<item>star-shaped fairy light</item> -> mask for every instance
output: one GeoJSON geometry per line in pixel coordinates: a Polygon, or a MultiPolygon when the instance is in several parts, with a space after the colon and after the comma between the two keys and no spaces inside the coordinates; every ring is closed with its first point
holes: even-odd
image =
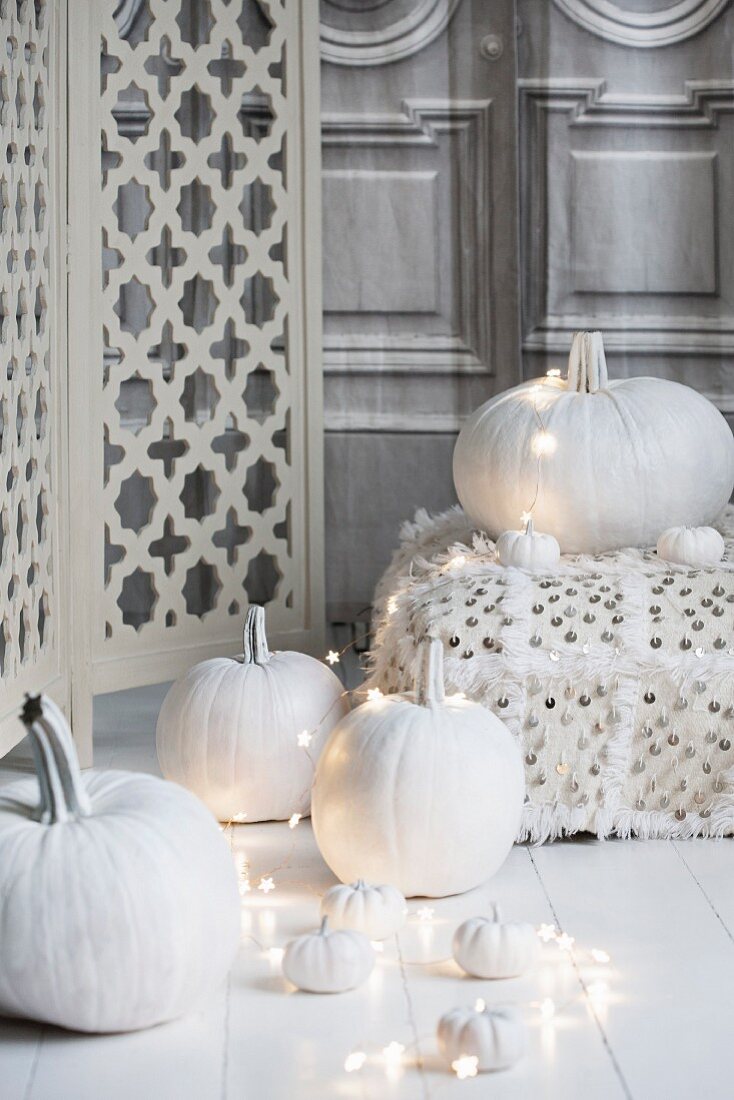
{"type": "Polygon", "coordinates": [[[325,660],[332,666],[340,662],[340,656],[338,652],[331,649],[326,656],[325,660]]]}
{"type": "Polygon", "coordinates": [[[300,748],[308,748],[313,738],[313,734],[307,730],[303,730],[297,737],[297,743],[300,748]]]}
{"type": "Polygon", "coordinates": [[[372,702],[377,701],[383,698],[383,693],[380,688],[375,687],[368,689],[367,694],[367,701],[372,702]]]}
{"type": "Polygon", "coordinates": [[[478,1060],[477,1056],[463,1055],[452,1062],[451,1067],[454,1071],[458,1079],[461,1080],[476,1077],[478,1073],[478,1060]]]}
{"type": "Polygon", "coordinates": [[[556,938],[557,934],[557,930],[555,925],[546,923],[541,923],[537,933],[540,939],[546,943],[556,938]]]}
{"type": "Polygon", "coordinates": [[[265,876],[260,881],[257,888],[266,895],[271,891],[275,889],[275,884],[271,876],[265,876]]]}

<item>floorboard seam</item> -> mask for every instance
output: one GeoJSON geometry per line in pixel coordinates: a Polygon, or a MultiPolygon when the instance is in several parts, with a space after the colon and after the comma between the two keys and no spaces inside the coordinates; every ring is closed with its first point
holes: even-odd
{"type": "MultiPolygon", "coordinates": [[[[573,951],[570,951],[571,962],[582,990],[588,1009],[594,1020],[621,1087],[628,1100],[635,1100],[626,1080],[623,1072],[588,993],[587,985],[582,975],[573,951]]],[[[565,930],[534,858],[530,847],[526,847],[533,869],[550,908],[555,924],[561,930],[565,930]]]]}
{"type": "Polygon", "coordinates": [[[230,1001],[232,978],[232,967],[227,977],[225,996],[223,1027],[224,1034],[223,1038],[221,1100],[227,1100],[228,1092],[228,1062],[230,1027],[230,1001]]]}
{"type": "Polygon", "coordinates": [[[680,850],[677,842],[673,840],[671,842],[678,857],[698,888],[728,937],[733,944],[734,942],[734,935],[718,910],[712,899],[680,850]]]}
{"type": "Polygon", "coordinates": [[[415,1016],[414,1008],[408,984],[407,975],[398,936],[396,942],[401,979],[408,1012],[408,1016],[416,1058],[416,1066],[421,1082],[423,1094],[426,1100],[430,1100],[430,1092],[426,1078],[415,1016]]]}
{"type": "Polygon", "coordinates": [[[35,1080],[37,1070],[46,1033],[46,1028],[42,1026],[36,1045],[32,1062],[30,1067],[28,1079],[23,1096],[23,1100],[30,1100],[32,1090],[35,1080]]]}

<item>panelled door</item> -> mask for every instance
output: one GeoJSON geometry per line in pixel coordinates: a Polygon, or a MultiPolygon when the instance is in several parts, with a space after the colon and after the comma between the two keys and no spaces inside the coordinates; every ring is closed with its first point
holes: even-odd
{"type": "Polygon", "coordinates": [[[399,524],[422,505],[435,510],[452,504],[451,453],[460,418],[493,392],[512,384],[518,376],[515,67],[514,6],[512,0],[393,0],[364,4],[348,0],[321,0],[322,102],[327,599],[331,618],[349,618],[371,599],[375,581],[395,545],[399,524]]]}

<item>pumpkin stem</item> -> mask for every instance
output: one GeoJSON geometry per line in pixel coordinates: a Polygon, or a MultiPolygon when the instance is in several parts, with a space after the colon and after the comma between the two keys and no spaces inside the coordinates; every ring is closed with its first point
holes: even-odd
{"type": "Polygon", "coordinates": [[[38,815],[43,824],[63,823],[91,813],[91,804],[83,785],[74,743],[67,721],[58,706],[48,697],[28,695],[20,716],[30,737],[33,750],[35,768],[39,781],[40,801],[38,815]]]}
{"type": "Polygon", "coordinates": [[[443,703],[445,698],[443,670],[443,643],[438,639],[425,639],[421,644],[420,664],[415,683],[415,688],[418,705],[427,706],[443,703]]]}
{"type": "Polygon", "coordinates": [[[270,659],[270,653],[268,649],[265,628],[265,612],[262,606],[254,605],[249,607],[244,628],[244,664],[250,664],[254,663],[260,665],[266,664],[270,659]]]}
{"type": "Polygon", "coordinates": [[[328,916],[324,915],[322,919],[319,931],[319,934],[325,936],[328,934],[328,916]]]}
{"type": "Polygon", "coordinates": [[[494,901],[491,905],[492,915],[492,919],[493,923],[501,923],[501,913],[500,906],[494,901]]]}
{"type": "Polygon", "coordinates": [[[581,393],[595,393],[608,387],[608,374],[601,331],[594,332],[577,332],[573,338],[568,364],[567,389],[581,393]]]}

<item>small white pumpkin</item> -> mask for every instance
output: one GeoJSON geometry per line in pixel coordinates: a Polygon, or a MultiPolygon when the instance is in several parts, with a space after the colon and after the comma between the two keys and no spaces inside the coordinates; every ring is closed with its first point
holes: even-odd
{"type": "Polygon", "coordinates": [[[28,698],[22,717],[32,741],[38,780],[26,779],[6,786],[0,796],[0,1014],[31,1019],[86,1032],[118,1032],[144,1028],[182,1016],[223,983],[240,943],[240,909],[236,873],[230,852],[211,814],[188,791],[150,775],[116,771],[80,772],[72,738],[63,714],[49,698],[28,698]]]}
{"type": "Polygon", "coordinates": [[[494,538],[515,525],[518,516],[531,506],[538,528],[556,537],[563,553],[597,553],[624,547],[653,545],[660,531],[674,525],[711,524],[729,500],[734,484],[734,437],[725,419],[712,403],[691,388],[663,378],[644,377],[609,380],[601,333],[576,333],[571,348],[567,378],[538,378],[493,397],[470,416],[458,438],[453,459],[454,479],[459,499],[470,520],[494,538]]]}
{"type": "Polygon", "coordinates": [[[537,962],[540,952],[538,937],[533,925],[525,922],[511,923],[501,921],[499,907],[495,904],[491,918],[481,916],[470,918],[458,927],[453,937],[453,955],[455,960],[464,971],[473,976],[485,979],[501,979],[519,976],[533,967],[537,962]]]}
{"type": "Polygon", "coordinates": [[[360,879],[349,885],[338,884],[329,889],[322,899],[321,914],[327,916],[332,927],[360,931],[371,940],[383,940],[395,934],[404,925],[406,910],[405,897],[392,885],[371,885],[360,879]]]}
{"type": "Polygon", "coordinates": [[[397,694],[366,702],[348,715],[333,732],[318,763],[313,794],[313,823],[315,836],[324,859],[343,883],[359,878],[395,885],[406,897],[450,895],[468,890],[492,876],[506,859],[519,829],[525,788],[524,771],[519,751],[507,727],[493,713],[461,696],[444,697],[443,646],[439,639],[423,641],[415,694],[397,694]]]}
{"type": "Polygon", "coordinates": [[[715,529],[710,527],[673,527],[663,532],[659,537],[657,543],[657,553],[660,558],[673,563],[701,567],[714,565],[721,561],[725,551],[724,537],[715,529]]]}
{"type": "Polygon", "coordinates": [[[263,607],[255,606],[249,608],[244,633],[244,654],[235,658],[214,658],[195,665],[173,684],[161,707],[156,732],[158,758],[164,776],[189,788],[206,803],[219,820],[242,819],[246,822],[287,819],[294,813],[308,815],[314,764],[331,729],[349,709],[340,680],[322,662],[298,652],[268,652],[263,607]],[[299,744],[299,734],[313,735],[308,746],[299,744]]]}
{"type": "Polygon", "coordinates": [[[496,542],[496,551],[499,562],[506,567],[512,567],[533,572],[541,572],[556,567],[560,560],[560,548],[556,539],[551,535],[534,532],[533,520],[529,518],[524,531],[509,530],[502,533],[496,542]]]}
{"type": "Polygon", "coordinates": [[[297,937],[287,945],[282,964],[283,973],[290,982],[301,990],[317,993],[339,993],[355,988],[365,982],[371,973],[374,963],[374,951],[367,937],[359,932],[345,929],[330,931],[328,924],[328,916],[324,916],[318,931],[297,937]]]}
{"type": "Polygon", "coordinates": [[[519,1061],[525,1050],[525,1031],[519,1012],[513,1008],[492,1008],[486,1006],[479,1008],[456,1008],[440,1017],[437,1029],[437,1038],[440,1051],[449,1065],[464,1057],[477,1057],[477,1071],[497,1071],[509,1068],[519,1061]]]}

